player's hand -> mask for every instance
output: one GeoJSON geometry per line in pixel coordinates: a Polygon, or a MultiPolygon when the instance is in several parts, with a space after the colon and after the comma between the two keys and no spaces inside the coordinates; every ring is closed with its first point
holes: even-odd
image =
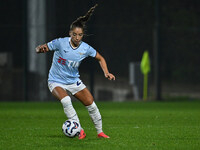
{"type": "Polygon", "coordinates": [[[114,75],[110,73],[106,73],[105,76],[107,79],[111,80],[115,80],[115,76],[114,75]]]}
{"type": "Polygon", "coordinates": [[[44,53],[48,51],[49,51],[48,47],[45,43],[44,45],[41,45],[37,46],[35,50],[36,50],[36,53],[44,53]]]}

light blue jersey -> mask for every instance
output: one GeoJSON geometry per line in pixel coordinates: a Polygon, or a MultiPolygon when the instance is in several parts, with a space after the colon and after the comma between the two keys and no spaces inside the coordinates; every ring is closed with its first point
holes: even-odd
{"type": "Polygon", "coordinates": [[[94,57],[96,56],[96,50],[94,49],[86,43],[85,42],[81,42],[79,46],[75,49],[73,49],[70,43],[70,37],[67,37],[63,38],[59,38],[47,43],[49,50],[54,51],[54,53],[52,65],[49,72],[49,76],[48,81],[51,82],[56,82],[64,84],[72,84],[80,80],[79,77],[80,77],[79,73],[78,68],[80,64],[83,59],[89,56],[94,57]]]}

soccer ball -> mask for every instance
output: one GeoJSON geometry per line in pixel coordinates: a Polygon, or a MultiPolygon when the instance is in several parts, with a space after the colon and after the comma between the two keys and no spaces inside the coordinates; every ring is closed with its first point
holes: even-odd
{"type": "Polygon", "coordinates": [[[69,119],[65,121],[62,126],[62,130],[65,135],[72,138],[73,137],[78,136],[80,134],[81,128],[79,122],[76,121],[71,119],[69,119]]]}

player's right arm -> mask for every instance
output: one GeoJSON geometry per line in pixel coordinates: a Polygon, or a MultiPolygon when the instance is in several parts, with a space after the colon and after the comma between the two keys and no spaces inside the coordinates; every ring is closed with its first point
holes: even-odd
{"type": "Polygon", "coordinates": [[[36,53],[44,53],[49,51],[49,49],[47,45],[48,44],[45,44],[37,46],[35,50],[36,50],[36,53]]]}

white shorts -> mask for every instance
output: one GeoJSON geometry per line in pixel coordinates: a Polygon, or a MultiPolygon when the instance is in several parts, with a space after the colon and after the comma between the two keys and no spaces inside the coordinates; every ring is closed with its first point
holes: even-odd
{"type": "Polygon", "coordinates": [[[52,92],[55,87],[61,87],[66,90],[72,93],[72,95],[73,95],[82,90],[87,87],[81,82],[83,81],[80,80],[76,82],[76,83],[68,85],[60,83],[54,82],[48,82],[48,86],[50,91],[52,92]]]}

